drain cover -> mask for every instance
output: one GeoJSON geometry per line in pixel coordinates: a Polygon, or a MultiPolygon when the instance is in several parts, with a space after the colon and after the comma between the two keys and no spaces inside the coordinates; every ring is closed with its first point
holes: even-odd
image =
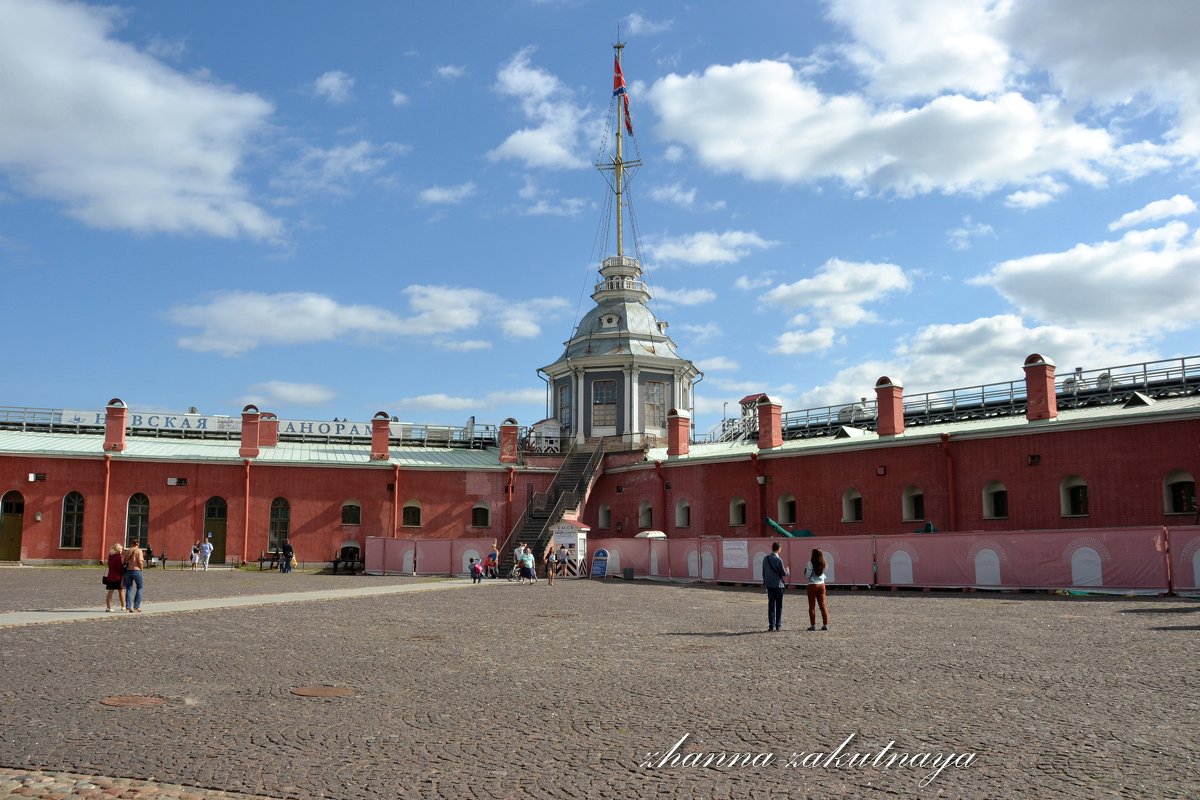
{"type": "Polygon", "coordinates": [[[305,686],[295,687],[290,690],[292,694],[307,697],[340,697],[353,695],[354,690],[348,687],[343,687],[319,685],[305,686]]]}
{"type": "Polygon", "coordinates": [[[163,698],[154,696],[130,695],[118,695],[102,698],[99,702],[104,705],[113,707],[132,708],[149,708],[161,705],[166,702],[163,698]]]}

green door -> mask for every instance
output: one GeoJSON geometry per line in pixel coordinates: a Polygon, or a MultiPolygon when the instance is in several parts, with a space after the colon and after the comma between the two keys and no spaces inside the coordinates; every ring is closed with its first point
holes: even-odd
{"type": "Polygon", "coordinates": [[[0,561],[20,561],[21,551],[24,502],[23,497],[19,492],[13,491],[6,494],[0,502],[0,561]]]}
{"type": "Polygon", "coordinates": [[[215,564],[224,564],[226,559],[227,503],[220,497],[211,497],[206,504],[203,535],[213,546],[210,563],[215,564]]]}

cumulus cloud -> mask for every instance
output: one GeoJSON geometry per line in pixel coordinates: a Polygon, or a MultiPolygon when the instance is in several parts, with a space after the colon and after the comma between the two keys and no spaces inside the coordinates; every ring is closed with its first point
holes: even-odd
{"type": "Polygon", "coordinates": [[[325,148],[306,146],[297,159],[283,166],[271,183],[272,187],[288,195],[304,196],[321,194],[342,197],[349,195],[355,182],[380,173],[394,156],[408,152],[408,147],[395,143],[375,144],[366,140],[325,148]]]}
{"type": "Polygon", "coordinates": [[[337,392],[330,388],[319,384],[307,383],[295,383],[275,380],[261,383],[251,387],[248,394],[238,402],[245,404],[253,404],[265,410],[279,406],[318,406],[327,404],[337,396],[337,392]]]}
{"type": "Polygon", "coordinates": [[[270,104],[254,94],[239,92],[199,76],[177,72],[153,57],[113,38],[118,11],[73,3],[11,0],[0,5],[0,97],[4,98],[0,122],[0,169],[9,177],[12,190],[63,205],[67,213],[89,226],[146,233],[186,233],[224,237],[279,238],[283,225],[252,201],[238,174],[255,139],[263,133],[273,109],[270,104]]]}
{"type": "Polygon", "coordinates": [[[1046,204],[1055,200],[1055,195],[1048,192],[1037,190],[1023,190],[1009,194],[1005,200],[1005,204],[1010,207],[1015,208],[1032,209],[1046,204]]]}
{"type": "Polygon", "coordinates": [[[329,71],[324,73],[314,81],[313,90],[316,96],[326,99],[330,104],[339,105],[346,103],[350,99],[355,80],[346,73],[341,71],[329,71]]]}
{"type": "Polygon", "coordinates": [[[392,104],[397,107],[403,107],[409,105],[410,101],[410,97],[404,92],[397,90],[392,90],[390,95],[392,104]]]}
{"type": "Polygon", "coordinates": [[[718,338],[721,334],[721,328],[717,323],[713,322],[699,324],[693,323],[686,323],[676,326],[678,330],[689,336],[694,344],[701,344],[718,338]]]}
{"type": "Polygon", "coordinates": [[[501,331],[509,337],[526,338],[540,333],[538,321],[563,309],[567,302],[556,297],[525,300],[504,299],[480,289],[413,284],[402,291],[409,306],[405,315],[377,306],[340,303],[329,296],[313,293],[291,292],[272,294],[253,292],[224,292],[205,303],[175,306],[165,313],[167,320],[181,327],[201,329],[198,334],[181,337],[177,343],[184,349],[235,356],[262,346],[307,344],[353,338],[368,342],[381,342],[391,337],[419,337],[436,339],[478,327],[486,319],[498,319],[501,331]]]}
{"type": "Polygon", "coordinates": [[[777,336],[772,351],[780,354],[795,355],[826,351],[832,347],[835,342],[836,332],[833,328],[825,326],[805,331],[788,331],[777,336]]]}
{"type": "Polygon", "coordinates": [[[432,410],[459,411],[477,413],[490,413],[497,416],[509,416],[516,413],[515,408],[521,406],[545,406],[545,388],[527,388],[523,389],[493,391],[481,396],[458,396],[441,393],[426,394],[399,399],[393,404],[396,408],[404,410],[432,410]]]}
{"type": "Polygon", "coordinates": [[[764,275],[756,278],[752,278],[748,276],[739,276],[735,282],[735,288],[744,291],[752,291],[772,285],[773,280],[769,275],[764,275]]]}
{"type": "Polygon", "coordinates": [[[765,302],[800,311],[809,310],[827,326],[843,327],[876,320],[876,315],[865,307],[869,304],[880,301],[891,294],[908,291],[912,285],[907,274],[898,266],[888,263],[859,263],[830,258],[813,277],[790,283],[779,284],[761,297],[765,302]]]}
{"type": "Polygon", "coordinates": [[[631,36],[641,36],[658,34],[670,30],[673,26],[673,20],[653,21],[636,12],[629,15],[625,18],[624,30],[631,36]]]}
{"type": "Polygon", "coordinates": [[[1117,220],[1109,224],[1108,229],[1113,231],[1136,226],[1148,222],[1188,215],[1194,213],[1197,207],[1194,201],[1186,195],[1178,194],[1169,199],[1152,202],[1140,209],[1126,213],[1117,220]]]}
{"type": "Polygon", "coordinates": [[[703,74],[669,75],[654,83],[647,95],[661,116],[660,136],[688,146],[705,166],[720,172],[734,172],[754,180],[799,183],[835,179],[858,191],[894,193],[906,197],[928,193],[985,193],[1004,187],[1023,188],[1047,175],[1060,174],[1094,184],[1105,180],[1099,163],[1114,155],[1114,141],[1108,132],[1073,122],[1055,97],[1030,100],[1013,91],[986,98],[944,94],[912,108],[873,104],[860,94],[826,95],[788,64],[777,60],[709,66],[703,74]]]}
{"type": "Polygon", "coordinates": [[[560,197],[556,191],[543,188],[529,176],[524,176],[523,185],[518,192],[519,197],[525,202],[519,206],[519,213],[528,216],[552,216],[575,217],[588,206],[588,201],[582,198],[560,197]]]}
{"type": "Polygon", "coordinates": [[[717,297],[714,291],[707,289],[670,289],[663,287],[656,287],[653,292],[654,297],[666,304],[689,306],[698,305],[714,301],[717,297]]]}
{"type": "Polygon", "coordinates": [[[974,284],[992,286],[1026,316],[1103,333],[1119,331],[1121,336],[1147,336],[1157,331],[1185,329],[1195,324],[1195,297],[1200,295],[1200,242],[1185,222],[1175,221],[1157,229],[1127,231],[1119,240],[1077,245],[1065,251],[1038,254],[1002,262],[986,275],[974,279],[974,284]]]}
{"type": "Polygon", "coordinates": [[[459,65],[444,65],[436,68],[434,73],[440,78],[450,80],[455,80],[466,76],[467,72],[466,67],[459,65]]]}
{"type": "Polygon", "coordinates": [[[718,356],[705,359],[695,362],[696,366],[705,372],[720,371],[733,371],[739,369],[738,363],[724,356],[718,356]]]}
{"type": "Polygon", "coordinates": [[[475,195],[477,188],[474,182],[469,181],[459,185],[447,187],[435,186],[424,189],[419,194],[420,200],[424,203],[434,205],[454,205],[459,204],[464,200],[475,195]]]}
{"type": "Polygon", "coordinates": [[[499,71],[494,89],[502,95],[519,99],[523,113],[532,126],[514,132],[501,144],[487,154],[491,160],[517,160],[530,167],[553,168],[576,168],[589,166],[589,162],[578,154],[582,133],[582,122],[586,114],[585,110],[574,103],[571,92],[553,75],[531,64],[532,48],[525,48],[514,55],[499,71]]]}
{"type": "Polygon", "coordinates": [[[956,250],[963,251],[970,249],[972,240],[982,236],[994,237],[995,233],[993,228],[990,224],[974,222],[969,214],[963,217],[961,226],[947,231],[947,238],[952,248],[956,250]]]}
{"type": "Polygon", "coordinates": [[[679,262],[696,264],[727,263],[739,261],[755,250],[765,250],[779,243],[765,239],[754,232],[740,231],[728,231],[721,233],[706,231],[679,237],[662,237],[650,238],[645,245],[647,251],[653,258],[666,262],[679,262]]]}

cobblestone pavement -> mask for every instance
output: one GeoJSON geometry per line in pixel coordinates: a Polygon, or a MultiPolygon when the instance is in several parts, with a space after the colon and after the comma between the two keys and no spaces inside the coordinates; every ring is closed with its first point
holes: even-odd
{"type": "MultiPolygon", "coordinates": [[[[1080,798],[1198,798],[1200,603],[1194,600],[1061,598],[1036,595],[832,591],[830,631],[807,633],[801,595],[789,591],[781,633],[765,633],[765,597],[754,589],[590,580],[471,586],[455,579],[443,591],[178,613],[125,615],[107,625],[94,620],[0,629],[0,797],[505,798],[509,797],[1080,798]],[[341,689],[345,696],[305,697],[292,692],[301,686],[341,689]],[[695,765],[712,753],[745,756],[735,765],[695,765]],[[104,705],[113,696],[147,699],[144,707],[104,705]],[[917,767],[892,757],[932,753],[917,767]]],[[[0,572],[5,603],[49,609],[94,582],[90,571],[27,568],[0,572]]],[[[260,594],[277,591],[288,576],[233,573],[228,584],[206,583],[199,591],[260,594]]],[[[325,588],[399,579],[293,576],[325,588]]],[[[153,580],[147,604],[171,591],[197,590],[153,580]]]]}

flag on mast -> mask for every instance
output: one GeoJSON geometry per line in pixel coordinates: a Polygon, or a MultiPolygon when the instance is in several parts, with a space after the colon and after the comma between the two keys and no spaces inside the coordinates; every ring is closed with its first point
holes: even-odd
{"type": "Polygon", "coordinates": [[[629,100],[626,83],[624,78],[619,59],[614,57],[614,72],[613,97],[618,95],[622,96],[624,114],[625,126],[629,134],[633,136],[633,131],[631,117],[629,100]]]}

